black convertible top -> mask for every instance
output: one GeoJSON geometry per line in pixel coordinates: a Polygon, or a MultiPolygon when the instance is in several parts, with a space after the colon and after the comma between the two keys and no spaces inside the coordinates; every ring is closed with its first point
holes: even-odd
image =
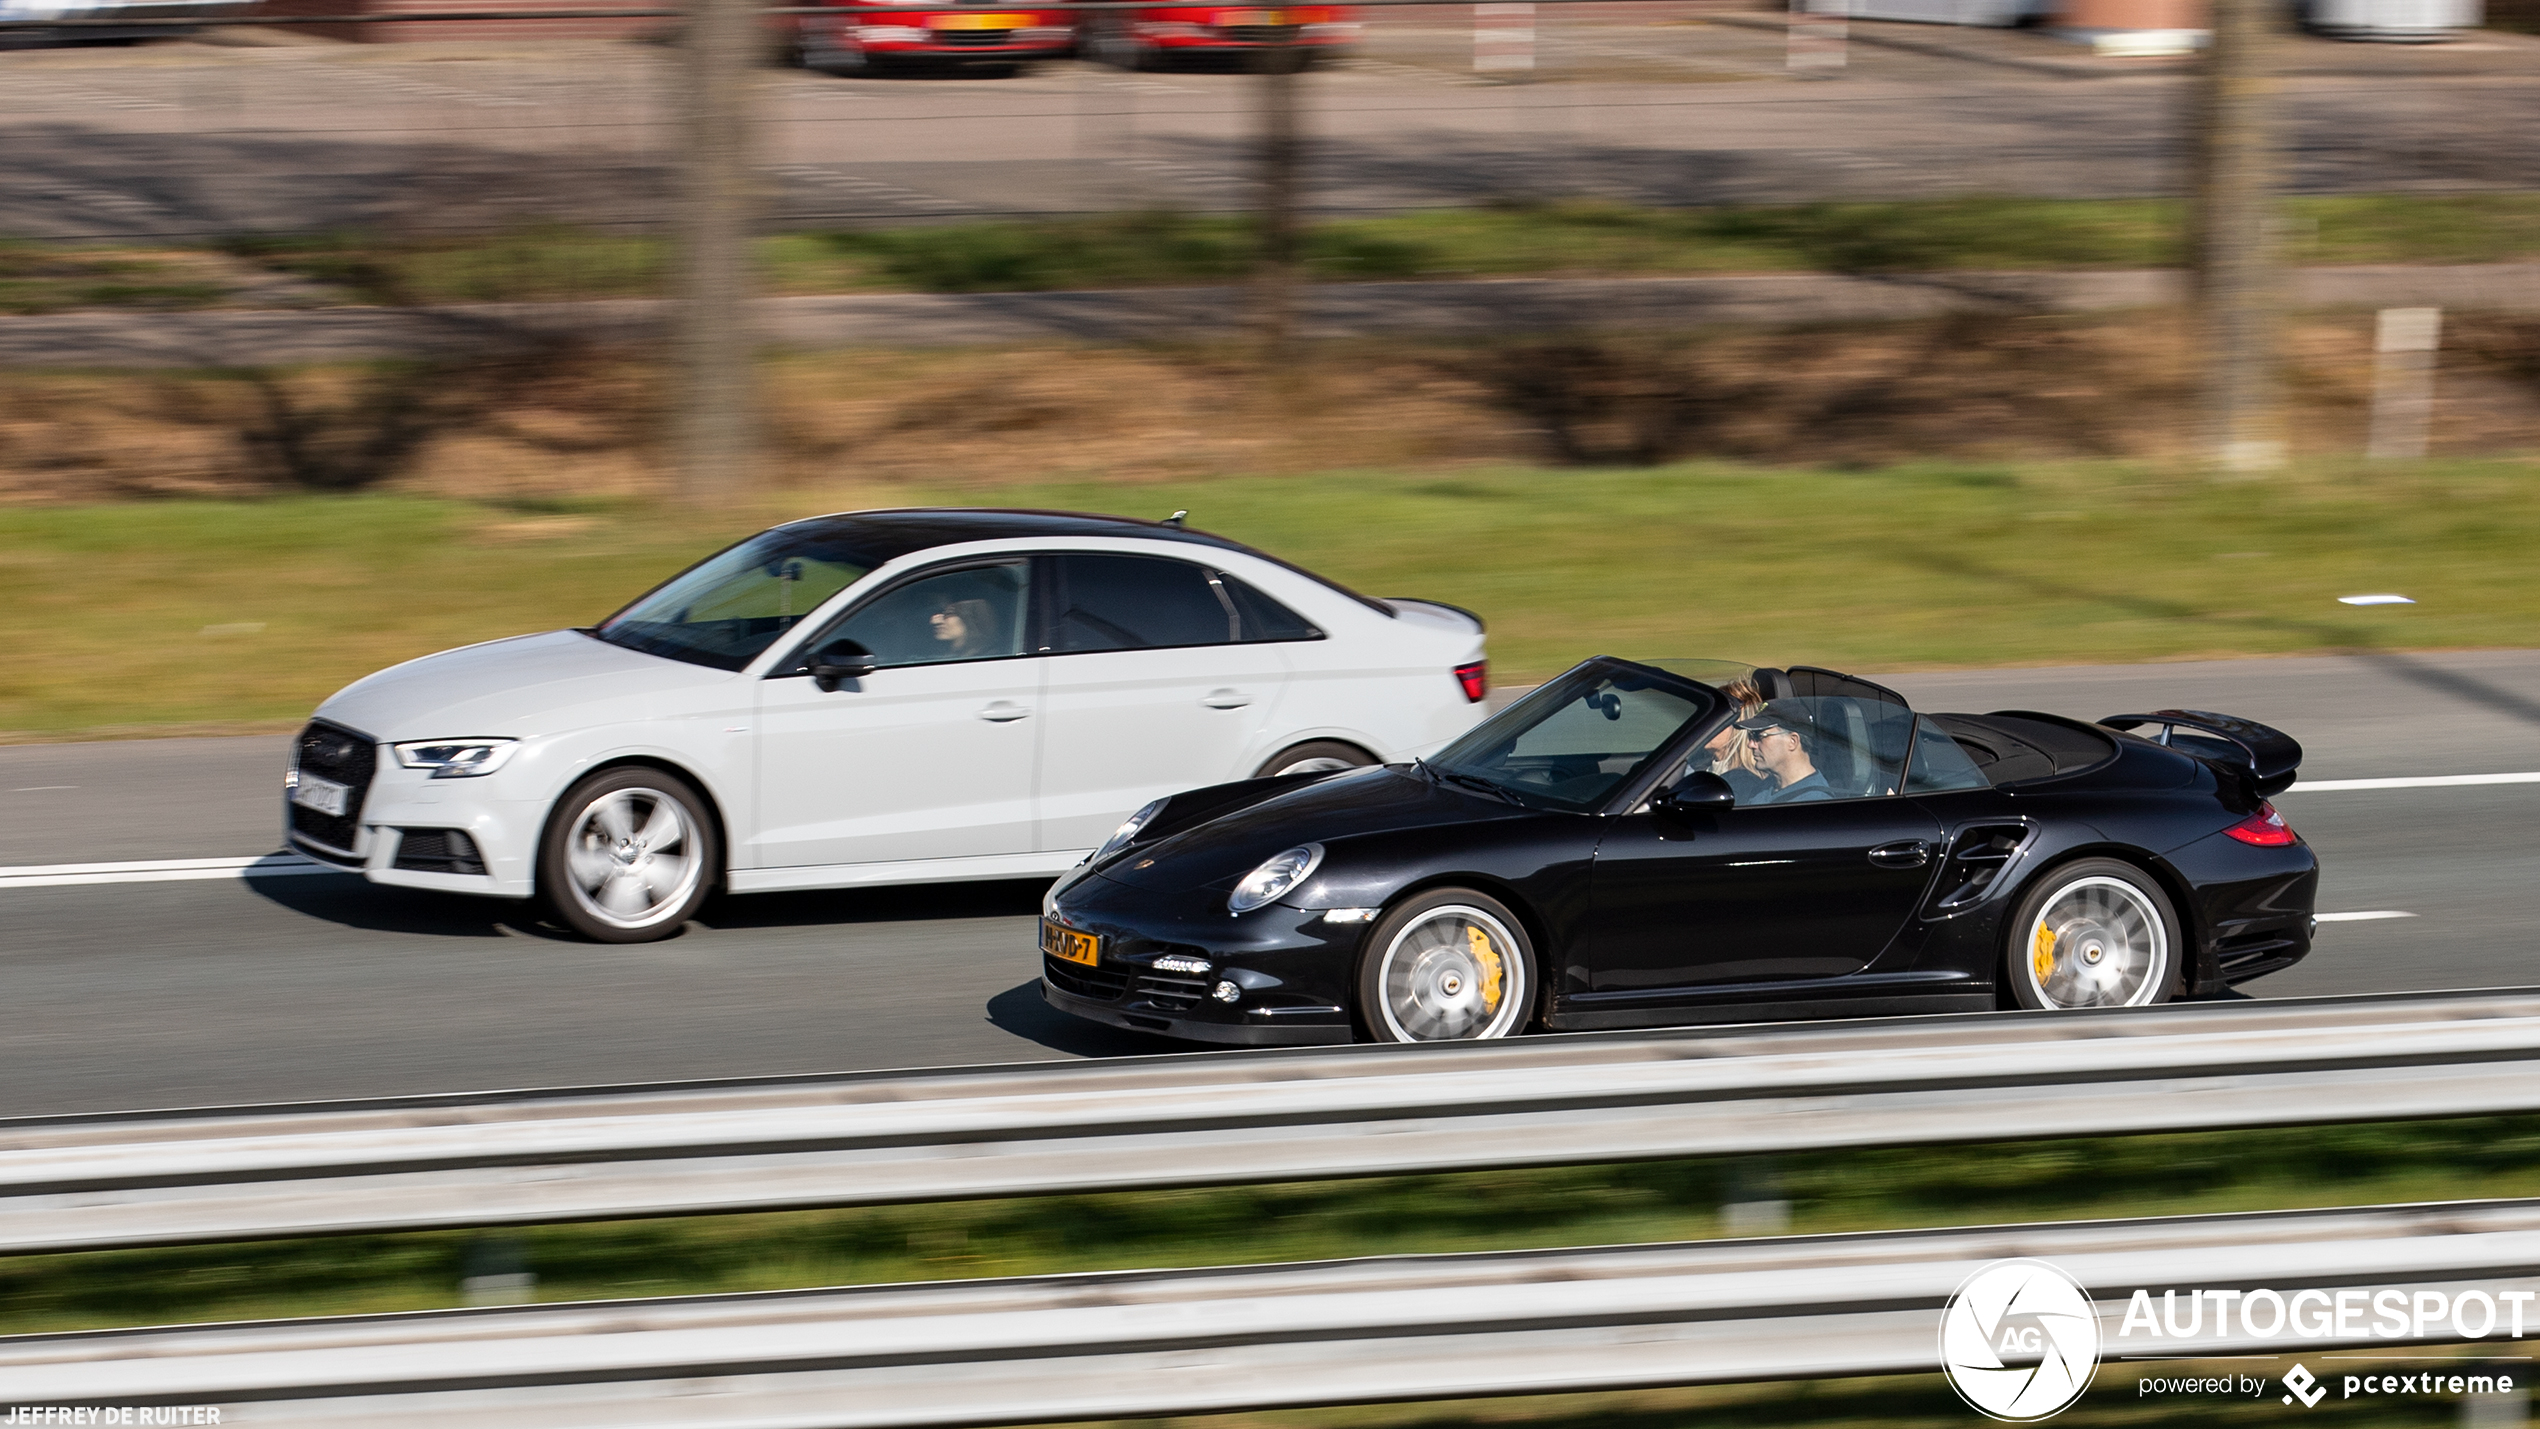
{"type": "Polygon", "coordinates": [[[1999,786],[2088,770],[2114,757],[2117,745],[2107,734],[2077,721],[2026,711],[2003,711],[1981,716],[1961,714],[1933,714],[1926,716],[1952,736],[1992,784],[1999,786]]]}

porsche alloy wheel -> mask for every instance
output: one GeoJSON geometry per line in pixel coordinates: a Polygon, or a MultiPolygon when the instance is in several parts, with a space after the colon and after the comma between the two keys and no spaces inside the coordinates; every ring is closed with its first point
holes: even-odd
{"type": "Polygon", "coordinates": [[[2020,1007],[2042,1010],[2144,1006],[2166,1001],[2177,991],[2180,941],[2177,921],[2163,892],[2137,868],[2114,860],[2096,859],[2057,870],[2024,900],[2011,926],[2012,940],[2004,958],[2011,989],[2020,1007]]]}
{"type": "Polygon", "coordinates": [[[1362,1017],[1371,1036],[1377,1041],[1414,1042],[1493,1039],[1517,1034],[1529,1023],[1534,996],[1533,956],[1516,920],[1504,906],[1476,892],[1449,889],[1416,897],[1377,923],[1362,954],[1359,987],[1362,1017]]]}
{"type": "Polygon", "coordinates": [[[715,853],[713,829],[704,816],[702,798],[682,781],[653,769],[623,768],[604,772],[569,792],[549,826],[540,855],[540,885],[557,917],[583,935],[602,942],[640,942],[668,936],[686,922],[709,892],[715,853]]]}

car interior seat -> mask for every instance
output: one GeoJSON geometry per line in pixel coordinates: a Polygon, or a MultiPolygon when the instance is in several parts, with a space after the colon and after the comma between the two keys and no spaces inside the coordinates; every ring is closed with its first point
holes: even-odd
{"type": "Polygon", "coordinates": [[[1870,761],[1867,757],[1867,722],[1856,699],[1828,696],[1815,701],[1818,728],[1817,747],[1812,753],[1812,761],[1837,798],[1861,797],[1867,781],[1870,761]]]}

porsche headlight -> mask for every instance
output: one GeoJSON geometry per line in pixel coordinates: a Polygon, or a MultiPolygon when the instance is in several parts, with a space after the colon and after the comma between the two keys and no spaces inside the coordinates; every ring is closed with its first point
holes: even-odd
{"type": "Polygon", "coordinates": [[[398,762],[403,768],[427,770],[431,778],[466,778],[490,774],[507,762],[517,748],[517,741],[505,738],[420,741],[396,744],[392,748],[398,762]]]}
{"type": "Polygon", "coordinates": [[[1275,902],[1304,882],[1317,868],[1324,854],[1323,846],[1318,843],[1308,843],[1287,850],[1268,859],[1241,880],[1228,899],[1230,913],[1241,914],[1275,902]]]}
{"type": "Polygon", "coordinates": [[[1119,825],[1089,861],[1098,864],[1128,845],[1144,827],[1162,811],[1168,799],[1157,799],[1141,807],[1119,825]]]}

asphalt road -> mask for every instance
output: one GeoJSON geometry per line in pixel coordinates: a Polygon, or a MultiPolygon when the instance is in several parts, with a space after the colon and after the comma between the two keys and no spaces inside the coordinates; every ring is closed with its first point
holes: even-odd
{"type": "MultiPolygon", "coordinates": [[[[384,889],[327,876],[0,889],[0,1114],[87,1112],[165,1106],[1180,1051],[1180,1045],[1077,1024],[1046,1011],[1033,991],[1035,884],[729,898],[680,939],[609,949],[556,938],[514,905],[384,889]]],[[[2221,709],[2285,727],[2307,744],[2306,777],[2321,780],[2540,771],[2540,652],[2490,652],[1895,676],[1891,682],[1927,709],[2039,708],[2088,717],[2173,705],[2221,709]]],[[[2324,912],[2397,911],[2411,918],[2326,924],[2309,963],[2246,988],[2259,997],[2540,983],[2524,897],[2540,883],[2540,849],[2530,837],[2540,784],[2287,793],[2278,804],[2321,852],[2324,912]]],[[[281,738],[0,747],[0,866],[252,855],[275,847],[281,738]]]]}
{"type": "MultiPolygon", "coordinates": [[[[2076,197],[2178,192],[2186,81],[2174,72],[2076,80],[1861,45],[1837,82],[1797,83],[1784,71],[1781,35],[1721,25],[1582,24],[1546,15],[1537,83],[1481,83],[1471,74],[1471,30],[1379,25],[1359,58],[1304,77],[1310,148],[1302,202],[1324,215],[1529,199],[1590,198],[1676,205],[2010,193],[2076,197]]],[[[671,50],[641,43],[491,43],[243,48],[194,45],[0,54],[0,231],[30,237],[212,238],[257,231],[469,232],[545,219],[652,229],[667,211],[676,125],[671,50]]],[[[773,225],[913,224],[977,215],[1239,209],[1251,202],[1257,94],[1240,72],[1130,74],[1064,61],[1008,78],[841,79],[772,69],[764,74],[761,179],[773,225]]],[[[2309,192],[2531,187],[2540,180],[2540,150],[2464,139],[2540,128],[2540,43],[2496,35],[2465,46],[2360,46],[2289,38],[2284,123],[2288,182],[2309,192]]]]}

